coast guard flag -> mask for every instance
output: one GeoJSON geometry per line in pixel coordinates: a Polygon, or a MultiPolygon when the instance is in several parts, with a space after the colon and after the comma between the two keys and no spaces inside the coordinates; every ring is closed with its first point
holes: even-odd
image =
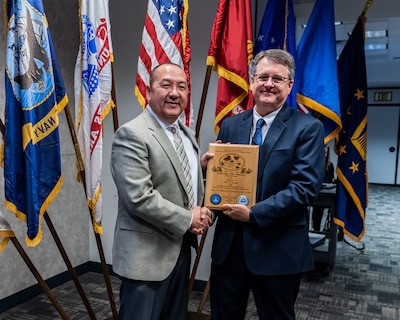
{"type": "MultiPolygon", "coordinates": [[[[296,30],[296,22],[293,9],[293,4],[292,0],[268,0],[257,38],[254,45],[254,56],[262,50],[273,49],[282,49],[289,52],[294,58],[296,61],[296,42],[295,38],[296,30]]],[[[290,105],[295,109],[297,105],[296,100],[296,95],[294,91],[292,91],[289,96],[287,102],[290,105]]]]}
{"type": "Polygon", "coordinates": [[[7,0],[6,4],[7,22],[5,89],[6,98],[5,115],[4,158],[5,203],[6,207],[27,223],[27,235],[25,241],[28,246],[36,246],[42,239],[41,217],[57,194],[61,186],[62,181],[59,132],[58,127],[59,122],[58,115],[63,109],[68,101],[49,30],[48,23],[41,0],[23,0],[15,1],[7,0]]]}
{"type": "Polygon", "coordinates": [[[367,175],[366,160],[367,154],[366,150],[367,142],[367,82],[364,43],[364,28],[366,17],[360,16],[338,60],[339,85],[340,101],[343,128],[339,135],[336,145],[338,156],[338,161],[336,170],[338,179],[336,197],[335,223],[343,227],[344,233],[354,240],[360,241],[364,234],[365,209],[367,205],[368,184],[367,175]]]}
{"type": "Polygon", "coordinates": [[[211,66],[219,75],[217,96],[216,100],[215,123],[215,132],[218,132],[222,121],[225,117],[233,115],[252,107],[252,102],[249,103],[249,85],[248,66],[253,56],[253,47],[251,9],[250,0],[220,0],[217,10],[211,34],[211,42],[209,47],[206,65],[211,66]]]}
{"type": "Polygon", "coordinates": [[[112,66],[113,56],[110,25],[108,0],[80,0],[80,6],[81,40],[82,40],[75,67],[75,102],[77,135],[85,171],[85,177],[79,177],[85,184],[88,205],[92,210],[94,232],[101,234],[102,230],[101,222],[102,216],[101,178],[102,164],[103,136],[103,121],[114,105],[111,97],[112,87],[112,66]]]}
{"type": "MultiPolygon", "coordinates": [[[[144,108],[147,104],[146,97],[146,88],[149,84],[149,77],[152,70],[161,63],[168,62],[172,62],[182,67],[187,75],[190,90],[190,71],[189,64],[191,57],[190,41],[187,20],[188,11],[189,9],[188,0],[149,0],[142,37],[142,41],[139,54],[136,79],[135,94],[140,105],[144,108]]],[[[191,100],[189,94],[188,104],[182,117],[183,122],[190,128],[193,124],[193,111],[191,107],[191,100]]]]}
{"type": "Polygon", "coordinates": [[[337,136],[341,128],[340,110],[338,84],[337,71],[336,48],[336,42],[334,20],[334,0],[316,0],[315,4],[300,42],[297,50],[296,73],[293,91],[297,93],[297,97],[298,109],[306,113],[310,112],[315,117],[320,119],[324,125],[325,129],[325,143],[337,136]]]}

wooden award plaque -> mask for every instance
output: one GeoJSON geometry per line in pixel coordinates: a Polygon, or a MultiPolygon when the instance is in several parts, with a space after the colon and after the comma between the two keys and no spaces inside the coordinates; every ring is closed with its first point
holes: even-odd
{"type": "Polygon", "coordinates": [[[259,147],[255,145],[229,144],[209,143],[209,152],[213,153],[214,157],[209,160],[207,167],[205,194],[205,206],[211,209],[217,210],[222,209],[222,204],[242,204],[250,207],[255,204],[256,198],[257,176],[258,169],[259,147]]]}

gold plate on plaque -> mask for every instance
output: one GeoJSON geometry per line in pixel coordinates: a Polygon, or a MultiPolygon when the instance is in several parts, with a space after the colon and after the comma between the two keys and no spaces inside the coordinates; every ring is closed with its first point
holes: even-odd
{"type": "Polygon", "coordinates": [[[209,143],[209,152],[213,153],[214,157],[209,160],[207,167],[205,198],[205,206],[211,209],[217,210],[222,208],[222,204],[242,204],[250,207],[255,204],[256,198],[258,163],[259,147],[255,145],[229,144],[209,143]]]}

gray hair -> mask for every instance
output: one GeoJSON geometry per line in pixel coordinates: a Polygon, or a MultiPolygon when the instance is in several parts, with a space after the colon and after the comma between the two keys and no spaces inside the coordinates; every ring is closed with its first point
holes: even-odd
{"type": "Polygon", "coordinates": [[[284,50],[280,49],[270,49],[261,51],[254,57],[250,63],[249,68],[249,72],[250,76],[254,76],[256,68],[258,64],[263,58],[267,58],[275,63],[283,65],[288,68],[288,76],[290,80],[293,80],[295,75],[295,62],[293,56],[288,52],[284,50]]]}

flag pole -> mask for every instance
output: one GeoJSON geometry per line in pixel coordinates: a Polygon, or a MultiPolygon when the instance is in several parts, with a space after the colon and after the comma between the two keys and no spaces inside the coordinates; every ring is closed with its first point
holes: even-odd
{"type": "MultiPolygon", "coordinates": [[[[116,97],[114,70],[114,66],[112,61],[111,66],[112,80],[111,97],[111,98],[114,103],[112,110],[113,125],[114,133],[116,132],[119,127],[118,114],[117,110],[116,97]]],[[[110,300],[113,315],[112,317],[107,319],[108,320],[114,320],[118,319],[118,314],[113,296],[112,289],[110,281],[108,281],[109,287],[107,285],[107,290],[111,290],[109,292],[110,297],[112,294],[112,301],[110,300]]],[[[106,268],[107,270],[107,277],[109,278],[108,272],[108,268],[106,268]]]]}
{"type": "Polygon", "coordinates": [[[61,306],[49,287],[40,274],[24,250],[20,243],[15,236],[11,236],[10,239],[23,259],[26,264],[42,288],[45,293],[48,297],[55,308],[62,318],[63,319],[69,320],[70,318],[61,306]]]}
{"type": "Polygon", "coordinates": [[[47,224],[55,242],[65,263],[66,264],[72,279],[85,306],[91,319],[96,319],[95,313],[91,307],[90,303],[81,285],[75,270],[72,265],[69,259],[60,239],[47,211],[46,210],[43,216],[47,224]]]}
{"type": "MultiPolygon", "coordinates": [[[[93,229],[95,237],[100,259],[103,273],[106,285],[110,303],[113,315],[113,319],[117,319],[118,317],[115,301],[112,289],[109,273],[105,258],[104,252],[101,239],[99,234],[94,231],[93,229]]],[[[84,165],[78,141],[74,127],[73,121],[68,103],[64,108],[67,120],[68,125],[73,143],[77,160],[77,164],[80,176],[81,176],[83,188],[86,196],[87,194],[85,179],[85,172],[84,165]]],[[[93,226],[94,219],[93,218],[93,209],[88,206],[91,221],[93,226]]]]}
{"type": "MultiPolygon", "coordinates": [[[[212,66],[207,66],[206,71],[200,103],[198,113],[196,124],[195,133],[195,137],[197,142],[199,141],[199,137],[203,115],[204,114],[205,104],[206,99],[212,70],[212,66]]],[[[208,231],[206,230],[202,235],[199,243],[196,249],[196,256],[194,260],[193,265],[190,276],[189,283],[189,295],[190,297],[193,288],[198,267],[201,257],[208,231]]],[[[209,292],[209,280],[208,280],[197,310],[196,312],[189,311],[189,318],[197,318],[202,311],[204,304],[209,292]]]]}
{"type": "Polygon", "coordinates": [[[200,243],[196,249],[196,255],[192,269],[189,282],[189,295],[191,294],[193,287],[200,259],[204,245],[206,238],[208,230],[206,230],[202,235],[200,242],[200,243]]]}
{"type": "MultiPolygon", "coordinates": [[[[75,130],[74,123],[68,103],[65,108],[65,112],[70,133],[74,147],[76,156],[77,164],[77,169],[79,172],[84,190],[86,198],[87,200],[87,193],[84,163],[80,149],[79,142],[75,130]]],[[[104,278],[106,286],[110,304],[112,312],[112,319],[116,320],[118,317],[115,301],[112,289],[108,267],[106,263],[102,242],[100,236],[93,227],[93,230],[99,255],[104,278]]],[[[113,120],[114,132],[118,127],[118,117],[116,107],[112,107],[113,120]]],[[[115,97],[115,89],[113,68],[111,66],[112,78],[112,85],[111,98],[114,99],[115,97]]],[[[93,209],[88,205],[89,213],[92,224],[92,227],[94,224],[93,209]]],[[[82,38],[82,23],[79,24],[80,34],[82,38]]],[[[82,15],[81,6],[79,6],[79,18],[82,15]]]]}
{"type": "MultiPolygon", "coordinates": [[[[60,239],[47,211],[46,209],[43,216],[47,224],[59,251],[66,265],[70,275],[86,308],[91,319],[97,319],[87,297],[80,283],[77,275],[62,244],[60,239]]],[[[3,137],[5,133],[5,126],[2,120],[0,118],[0,129],[3,137]]]]}
{"type": "MultiPolygon", "coordinates": [[[[195,136],[197,142],[198,142],[201,125],[203,116],[208,89],[212,70],[212,66],[207,66],[206,71],[200,104],[198,114],[196,125],[195,136]]],[[[196,249],[196,256],[193,265],[189,283],[189,294],[191,293],[195,279],[195,277],[198,267],[202,252],[207,234],[207,231],[202,234],[200,243],[196,249]]]]}
{"type": "Polygon", "coordinates": [[[112,109],[113,125],[114,129],[114,133],[116,132],[119,127],[118,116],[117,108],[116,103],[116,97],[114,71],[113,61],[111,64],[112,80],[111,97],[114,102],[115,106],[112,109]]]}
{"type": "MultiPolygon", "coordinates": [[[[3,235],[9,240],[13,243],[17,250],[20,255],[42,288],[44,292],[48,297],[55,308],[62,318],[63,319],[70,319],[53,294],[51,290],[38,271],[24,250],[17,238],[14,232],[0,211],[0,225],[5,223],[5,229],[0,227],[0,234],[2,231],[6,231],[6,235],[3,235]]],[[[3,133],[5,128],[3,123],[0,118],[0,128],[3,133]]]]}
{"type": "Polygon", "coordinates": [[[361,16],[365,16],[365,14],[366,14],[368,10],[371,6],[373,2],[373,0],[367,0],[366,2],[363,10],[361,16]]]}
{"type": "Polygon", "coordinates": [[[210,79],[212,70],[212,66],[207,66],[205,78],[203,86],[202,94],[197,118],[195,136],[197,141],[198,141],[204,111],[205,105],[210,79]]]}

